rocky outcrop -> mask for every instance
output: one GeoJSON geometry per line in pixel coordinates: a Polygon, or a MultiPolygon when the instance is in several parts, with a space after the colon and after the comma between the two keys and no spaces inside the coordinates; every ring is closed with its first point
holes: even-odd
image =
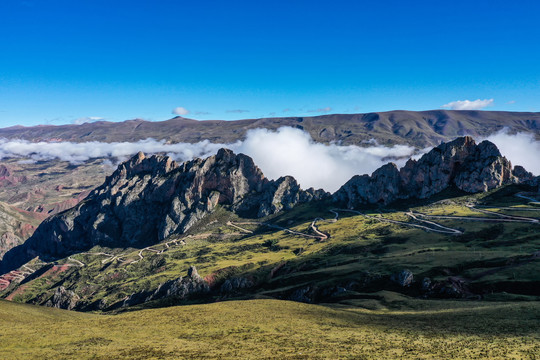
{"type": "Polygon", "coordinates": [[[62,309],[71,310],[75,308],[77,304],[80,299],[80,297],[72,291],[66,290],[63,286],[59,286],[56,290],[54,294],[51,298],[45,305],[49,307],[61,308],[62,309]]]}
{"type": "Polygon", "coordinates": [[[57,258],[85,250],[97,245],[116,247],[149,245],[158,242],[173,234],[184,233],[218,206],[224,206],[243,217],[263,217],[292,207],[297,204],[323,198],[330,195],[321,190],[302,190],[293,177],[283,177],[275,181],[266,178],[250,157],[221,148],[216,155],[179,164],[168,157],[155,155],[147,158],[142,152],[121,165],[104,183],[89,194],[87,198],[73,208],[49,218],[41,224],[34,235],[22,246],[12,250],[1,264],[0,272],[9,270],[36,256],[57,258]]]}
{"type": "Polygon", "coordinates": [[[527,171],[526,169],[519,165],[518,165],[516,166],[515,166],[512,172],[512,173],[520,182],[524,182],[524,183],[533,181],[535,177],[532,173],[527,171]]]}
{"type": "Polygon", "coordinates": [[[334,200],[343,203],[352,208],[364,204],[380,204],[385,205],[399,199],[416,198],[420,199],[427,198],[440,192],[449,187],[454,186],[463,191],[473,193],[491,190],[505,184],[517,182],[525,180],[528,175],[524,169],[516,167],[513,173],[511,164],[506,158],[502,156],[496,146],[488,141],[484,141],[477,145],[471,137],[462,137],[448,143],[444,143],[433,149],[418,160],[409,159],[405,166],[399,170],[395,164],[391,163],[380,168],[371,175],[355,176],[339,189],[334,195],[334,200]]]}
{"type": "MultiPolygon", "coordinates": [[[[0,265],[0,274],[16,268],[35,256],[56,258],[87,250],[96,245],[113,247],[146,246],[163,240],[171,235],[184,233],[220,205],[244,217],[264,217],[293,207],[298,204],[325,198],[330,195],[321,190],[302,190],[294,178],[286,176],[274,181],[266,178],[250,157],[222,148],[216,155],[179,164],[165,156],[146,157],[142,152],[121,165],[104,183],[73,208],[49,218],[41,224],[32,237],[23,245],[8,251],[0,265]]],[[[452,186],[469,193],[491,190],[505,184],[523,181],[531,176],[524,169],[517,167],[513,172],[510,162],[502,156],[496,146],[488,141],[478,144],[470,137],[461,137],[451,142],[440,145],[417,160],[410,159],[400,170],[393,162],[381,167],[371,175],[354,176],[333,195],[333,200],[352,208],[366,204],[386,205],[399,199],[427,198],[452,186]]]]}
{"type": "Polygon", "coordinates": [[[423,298],[456,298],[479,299],[482,297],[478,294],[471,292],[465,280],[458,277],[453,277],[451,276],[446,279],[438,281],[431,280],[430,278],[426,277],[422,280],[420,291],[423,298]]]}
{"type": "Polygon", "coordinates": [[[405,269],[391,275],[390,280],[402,287],[409,287],[413,283],[414,279],[413,273],[409,270],[405,269]]]}
{"type": "Polygon", "coordinates": [[[195,267],[191,266],[188,270],[187,276],[168,281],[162,284],[160,284],[158,288],[152,291],[145,291],[132,294],[122,302],[122,307],[132,306],[150,301],[173,297],[179,300],[184,300],[194,295],[201,295],[209,292],[209,286],[198,273],[195,267]]]}
{"type": "Polygon", "coordinates": [[[26,176],[19,176],[15,175],[15,171],[13,171],[10,167],[6,166],[8,165],[0,164],[0,187],[14,185],[27,182],[27,180],[28,180],[26,176]]]}
{"type": "Polygon", "coordinates": [[[233,277],[235,278],[228,279],[222,284],[220,288],[220,292],[226,294],[235,292],[250,288],[254,286],[254,282],[251,280],[247,278],[243,277],[233,277]]]}

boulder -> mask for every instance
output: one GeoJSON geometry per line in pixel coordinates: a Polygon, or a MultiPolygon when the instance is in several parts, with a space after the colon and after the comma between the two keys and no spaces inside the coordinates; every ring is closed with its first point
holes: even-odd
{"type": "Polygon", "coordinates": [[[244,277],[233,277],[235,278],[228,279],[224,282],[220,288],[220,292],[223,293],[232,293],[241,290],[250,288],[254,286],[254,282],[249,279],[244,277]]]}
{"type": "Polygon", "coordinates": [[[402,287],[409,287],[413,282],[414,278],[413,273],[409,270],[405,269],[391,275],[390,279],[394,282],[402,287]]]}
{"type": "Polygon", "coordinates": [[[61,308],[62,309],[71,310],[75,308],[77,304],[80,299],[80,297],[72,291],[66,289],[62,286],[58,286],[53,296],[47,301],[45,305],[49,307],[61,308]]]}

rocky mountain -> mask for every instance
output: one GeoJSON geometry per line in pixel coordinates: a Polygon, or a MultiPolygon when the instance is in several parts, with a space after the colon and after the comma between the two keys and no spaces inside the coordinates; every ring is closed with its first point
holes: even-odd
{"type": "Polygon", "coordinates": [[[18,267],[34,257],[61,257],[85,250],[97,245],[116,247],[139,246],[156,243],[173,234],[184,233],[218,206],[226,206],[232,211],[246,217],[262,217],[291,208],[297,204],[325,198],[330,195],[321,190],[302,190],[292,177],[282,177],[275,181],[266,178],[250,157],[221,148],[217,155],[203,159],[196,159],[179,165],[168,157],[155,155],[147,158],[142,152],[124,163],[83,201],[73,208],[46,220],[25,244],[10,251],[1,264],[4,271],[18,267]]]}
{"type": "MultiPolygon", "coordinates": [[[[217,155],[178,164],[168,157],[155,155],[147,158],[142,152],[124,163],[83,201],[71,209],[46,219],[29,240],[8,252],[0,264],[4,272],[15,269],[36,256],[44,258],[58,258],[89,249],[97,245],[111,247],[141,247],[160,242],[174,234],[183,234],[220,205],[245,218],[264,217],[313,200],[330,199],[330,194],[315,189],[301,190],[294,178],[287,176],[274,181],[266,178],[250,157],[221,148],[217,155]]],[[[332,200],[352,208],[367,204],[386,205],[396,200],[413,198],[424,199],[436,194],[451,186],[470,193],[487,191],[506,184],[530,180],[531,175],[519,166],[513,171],[510,162],[502,156],[495,145],[487,141],[478,144],[470,137],[463,137],[436,147],[417,161],[410,159],[401,170],[393,162],[383,166],[370,175],[356,175],[333,195],[332,200]]]]}
{"type": "Polygon", "coordinates": [[[399,199],[417,198],[424,199],[438,193],[451,186],[469,193],[484,192],[501,186],[505,184],[531,180],[532,175],[519,166],[513,170],[511,164],[499,151],[493,143],[486,141],[476,144],[473,138],[466,136],[437,146],[418,160],[410,159],[403,168],[399,169],[395,164],[390,163],[378,169],[371,175],[355,176],[339,189],[334,195],[335,200],[344,203],[349,207],[356,207],[366,204],[388,204],[399,199]]]}
{"type": "Polygon", "coordinates": [[[269,181],[249,156],[222,149],[214,156],[178,164],[166,156],[146,156],[140,153],[121,165],[82,201],[70,209],[50,217],[42,223],[29,240],[7,252],[0,264],[0,293],[7,299],[70,309],[107,311],[150,302],[154,305],[191,301],[211,301],[239,296],[265,296],[307,302],[325,302],[351,296],[363,299],[362,293],[392,290],[415,296],[473,298],[496,291],[536,295],[534,271],[516,281],[511,268],[534,263],[537,259],[538,211],[533,203],[538,179],[521,167],[513,168],[491,142],[475,143],[471,137],[463,137],[437,147],[417,160],[411,160],[400,170],[391,162],[370,175],[355,176],[333,195],[312,189],[302,190],[292,176],[269,181]],[[360,212],[344,210],[344,206],[361,209],[367,204],[387,205],[398,199],[412,199],[410,212],[389,209],[375,216],[372,209],[360,212]],[[493,248],[500,249],[489,253],[489,260],[473,262],[478,272],[460,273],[471,260],[471,248],[493,248]],[[450,186],[466,193],[490,192],[480,196],[460,196],[450,199],[415,202],[436,195],[450,186]],[[449,244],[463,254],[451,264],[441,261],[449,244]],[[453,216],[460,207],[472,218],[453,216]],[[431,215],[444,210],[449,221],[431,215]],[[508,282],[500,281],[501,272],[508,272],[508,282]],[[508,252],[508,258],[499,258],[500,250],[508,252]],[[426,261],[426,248],[435,249],[426,261]],[[486,283],[492,271],[498,273],[486,283]],[[489,207],[506,213],[481,209],[489,207]],[[512,222],[512,227],[505,227],[504,222],[512,222]],[[507,207],[525,203],[525,207],[507,207]],[[517,184],[499,189],[503,184],[517,184]]]}
{"type": "Polygon", "coordinates": [[[151,122],[138,119],[116,123],[104,121],[79,125],[46,126],[24,127],[19,126],[0,129],[0,138],[15,139],[25,139],[31,141],[69,141],[76,142],[99,141],[105,142],[126,141],[134,141],[151,138],[173,142],[186,142],[193,143],[208,139],[212,142],[227,144],[244,138],[248,130],[257,128],[276,129],[283,126],[295,127],[308,131],[315,141],[324,143],[339,142],[348,145],[354,144],[360,145],[375,138],[382,145],[405,144],[421,148],[438,145],[444,141],[449,141],[459,136],[468,135],[482,137],[498,131],[505,127],[515,132],[532,132],[540,139],[540,113],[514,112],[433,110],[420,112],[410,111],[395,111],[359,114],[337,114],[309,117],[264,118],[233,121],[222,121],[218,120],[200,121],[179,117],[160,122],[151,122]]]}

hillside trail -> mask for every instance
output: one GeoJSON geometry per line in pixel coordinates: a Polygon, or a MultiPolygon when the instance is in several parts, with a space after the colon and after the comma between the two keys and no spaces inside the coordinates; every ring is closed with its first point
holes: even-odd
{"type": "Polygon", "coordinates": [[[540,200],[521,194],[523,193],[519,193],[515,195],[517,197],[528,200],[533,203],[540,204],[540,200]]]}
{"type": "Polygon", "coordinates": [[[404,213],[414,219],[436,227],[434,228],[422,225],[406,222],[395,220],[388,219],[378,216],[374,216],[368,215],[356,210],[344,209],[333,209],[334,211],[349,212],[374,220],[409,227],[417,228],[425,231],[445,234],[449,234],[456,235],[464,233],[457,229],[450,228],[433,222],[415,218],[415,214],[411,212],[404,213]]]}
{"type": "Polygon", "coordinates": [[[458,220],[468,221],[491,222],[502,222],[523,223],[540,224],[540,220],[535,218],[520,217],[507,215],[475,208],[476,207],[470,207],[470,209],[476,211],[493,215],[499,216],[499,218],[489,218],[483,217],[463,216],[441,215],[434,215],[424,214],[419,212],[415,212],[414,215],[417,216],[430,219],[435,219],[458,220]]]}
{"type": "MultiPolygon", "coordinates": [[[[227,225],[234,227],[246,233],[253,233],[253,231],[243,228],[239,225],[251,225],[264,226],[284,231],[291,234],[300,236],[322,240],[326,240],[329,236],[317,230],[317,235],[308,234],[304,233],[277,225],[269,223],[263,222],[235,222],[227,221],[227,225]]],[[[313,221],[316,222],[316,220],[313,221]]]]}

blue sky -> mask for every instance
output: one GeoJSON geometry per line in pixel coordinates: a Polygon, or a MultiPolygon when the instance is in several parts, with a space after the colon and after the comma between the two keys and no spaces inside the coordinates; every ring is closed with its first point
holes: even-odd
{"type": "Polygon", "coordinates": [[[197,119],[229,119],[383,111],[398,109],[421,110],[467,106],[494,110],[540,111],[540,2],[536,1],[319,1],[128,1],[0,0],[0,126],[70,123],[92,118],[120,121],[137,117],[157,121],[173,117],[172,110],[180,106],[190,112],[184,116],[197,119]],[[451,102],[485,100],[471,105],[451,102]]]}

